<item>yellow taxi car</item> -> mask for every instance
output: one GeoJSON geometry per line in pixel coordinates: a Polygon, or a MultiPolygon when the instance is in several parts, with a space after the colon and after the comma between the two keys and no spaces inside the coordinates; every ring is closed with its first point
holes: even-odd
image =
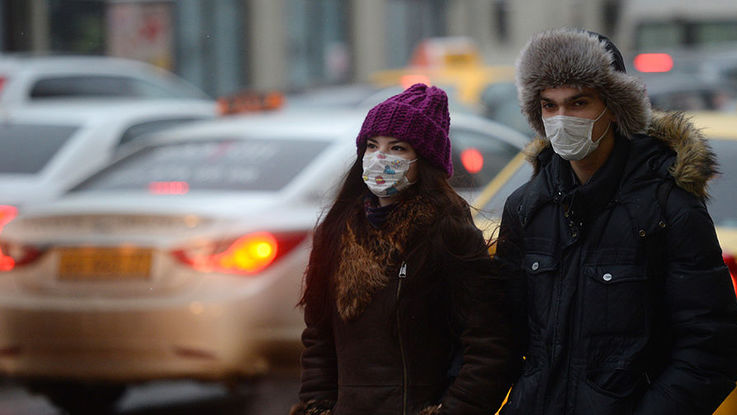
{"type": "MultiPolygon", "coordinates": [[[[737,114],[714,112],[698,112],[689,114],[692,121],[702,132],[709,142],[719,162],[720,174],[710,182],[709,192],[711,196],[707,206],[716,227],[717,234],[723,253],[724,260],[730,271],[735,288],[737,292],[737,208],[737,163],[733,162],[737,159],[737,114]]],[[[472,205],[477,208],[475,219],[478,226],[491,237],[497,232],[504,204],[508,196],[532,176],[532,166],[526,161],[523,153],[519,153],[489,183],[472,205]]],[[[734,390],[713,415],[737,415],[737,390],[734,390]]],[[[494,254],[494,246],[489,250],[494,254]]]]}
{"type": "Polygon", "coordinates": [[[459,100],[464,104],[472,106],[478,104],[482,90],[491,83],[502,81],[514,81],[514,67],[510,65],[484,65],[481,54],[473,40],[465,37],[439,37],[424,39],[415,49],[408,65],[404,68],[384,70],[374,73],[371,77],[372,82],[378,86],[385,87],[400,85],[404,88],[418,82],[440,86],[457,95],[459,100]]]}

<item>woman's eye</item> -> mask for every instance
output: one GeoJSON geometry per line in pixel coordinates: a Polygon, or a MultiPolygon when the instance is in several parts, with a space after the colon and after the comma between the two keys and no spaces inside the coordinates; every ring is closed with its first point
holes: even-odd
{"type": "Polygon", "coordinates": [[[392,150],[397,151],[399,151],[400,152],[405,150],[405,148],[401,146],[394,146],[393,145],[392,150]]]}
{"type": "Polygon", "coordinates": [[[367,148],[373,149],[377,147],[376,146],[374,143],[367,143],[367,148]]]}

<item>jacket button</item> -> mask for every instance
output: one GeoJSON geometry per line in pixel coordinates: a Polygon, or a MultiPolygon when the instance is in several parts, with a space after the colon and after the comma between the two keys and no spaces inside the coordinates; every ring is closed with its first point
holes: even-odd
{"type": "Polygon", "coordinates": [[[602,277],[603,280],[606,281],[611,281],[612,279],[612,274],[608,273],[605,273],[602,277]]]}
{"type": "Polygon", "coordinates": [[[538,270],[539,268],[539,262],[535,261],[537,262],[535,262],[531,265],[531,269],[534,271],[538,270]]]}
{"type": "Polygon", "coordinates": [[[641,229],[639,232],[639,236],[644,238],[646,235],[646,231],[641,229]]]}

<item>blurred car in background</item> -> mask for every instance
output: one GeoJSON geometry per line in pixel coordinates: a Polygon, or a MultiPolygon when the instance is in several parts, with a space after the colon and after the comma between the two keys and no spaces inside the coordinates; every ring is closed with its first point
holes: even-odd
{"type": "Polygon", "coordinates": [[[512,65],[489,65],[483,62],[483,58],[476,44],[471,38],[463,37],[433,37],[422,40],[415,49],[407,66],[403,68],[382,70],[372,74],[371,79],[374,84],[382,87],[399,86],[406,88],[417,82],[436,85],[445,89],[449,95],[454,95],[465,105],[475,108],[478,104],[480,93],[486,85],[496,82],[514,80],[514,69],[512,65]]]}
{"type": "Polygon", "coordinates": [[[648,96],[654,109],[664,111],[720,111],[737,113],[737,90],[731,88],[723,82],[708,80],[691,74],[677,73],[657,73],[655,74],[645,74],[641,75],[646,84],[648,96]]]}
{"type": "MultiPolygon", "coordinates": [[[[702,129],[718,159],[721,173],[710,182],[709,191],[711,197],[708,203],[708,209],[715,224],[719,241],[723,251],[723,258],[730,271],[733,284],[737,293],[737,208],[737,191],[737,163],[733,162],[737,159],[737,114],[729,114],[713,112],[699,112],[691,114],[692,120],[696,126],[702,129]]],[[[511,193],[530,179],[532,175],[532,165],[525,160],[524,154],[519,153],[494,179],[490,181],[480,195],[471,205],[479,209],[475,214],[476,224],[491,237],[498,231],[504,204],[511,193]]],[[[715,415],[732,415],[737,413],[737,389],[731,394],[715,413],[715,415]]]]}
{"type": "Polygon", "coordinates": [[[181,99],[212,100],[205,93],[177,76],[163,69],[143,62],[105,56],[41,56],[17,54],[0,54],[0,102],[2,106],[26,104],[30,102],[62,98],[96,98],[181,99]]]}
{"type": "Polygon", "coordinates": [[[60,100],[52,102],[33,104],[16,107],[5,107],[0,113],[0,146],[3,150],[0,154],[0,205],[11,205],[16,208],[54,198],[111,159],[118,147],[156,130],[186,122],[216,117],[216,108],[214,102],[169,100],[123,102],[72,101],[60,100]]]}
{"type": "MultiPolygon", "coordinates": [[[[182,377],[219,380],[263,374],[287,356],[292,367],[297,360],[304,321],[296,305],[310,249],[311,233],[355,155],[355,139],[366,113],[361,109],[286,110],[206,121],[160,132],[127,145],[116,160],[52,203],[32,206],[5,225],[0,234],[0,328],[0,374],[26,380],[61,406],[92,405],[89,395],[97,396],[100,406],[114,401],[128,383],[153,379],[182,377]],[[106,390],[89,394],[90,383],[106,390]]],[[[484,119],[469,120],[453,115],[452,139],[458,177],[484,180],[458,183],[460,191],[485,182],[517,153],[527,138],[484,119]],[[499,131],[510,136],[494,136],[499,131]]]]}
{"type": "Polygon", "coordinates": [[[696,4],[686,0],[620,0],[619,4],[620,8],[615,36],[613,38],[624,53],[630,53],[665,48],[680,48],[684,47],[699,48],[729,42],[737,42],[737,19],[734,2],[727,0],[701,0],[696,4]]]}

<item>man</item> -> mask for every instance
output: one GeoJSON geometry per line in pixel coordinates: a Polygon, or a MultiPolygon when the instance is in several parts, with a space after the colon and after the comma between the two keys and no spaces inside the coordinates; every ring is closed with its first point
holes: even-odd
{"type": "Polygon", "coordinates": [[[717,172],[715,158],[707,143],[686,119],[676,114],[653,115],[642,81],[626,73],[620,52],[606,37],[590,32],[563,28],[535,35],[523,50],[517,62],[517,87],[522,110],[532,127],[542,138],[528,146],[528,158],[534,166],[533,178],[510,196],[504,209],[496,259],[515,270],[518,299],[524,367],[503,410],[503,415],[568,414],[594,415],[659,414],[711,414],[734,387],[737,374],[737,301],[707,209],[707,181],[717,172]]]}

